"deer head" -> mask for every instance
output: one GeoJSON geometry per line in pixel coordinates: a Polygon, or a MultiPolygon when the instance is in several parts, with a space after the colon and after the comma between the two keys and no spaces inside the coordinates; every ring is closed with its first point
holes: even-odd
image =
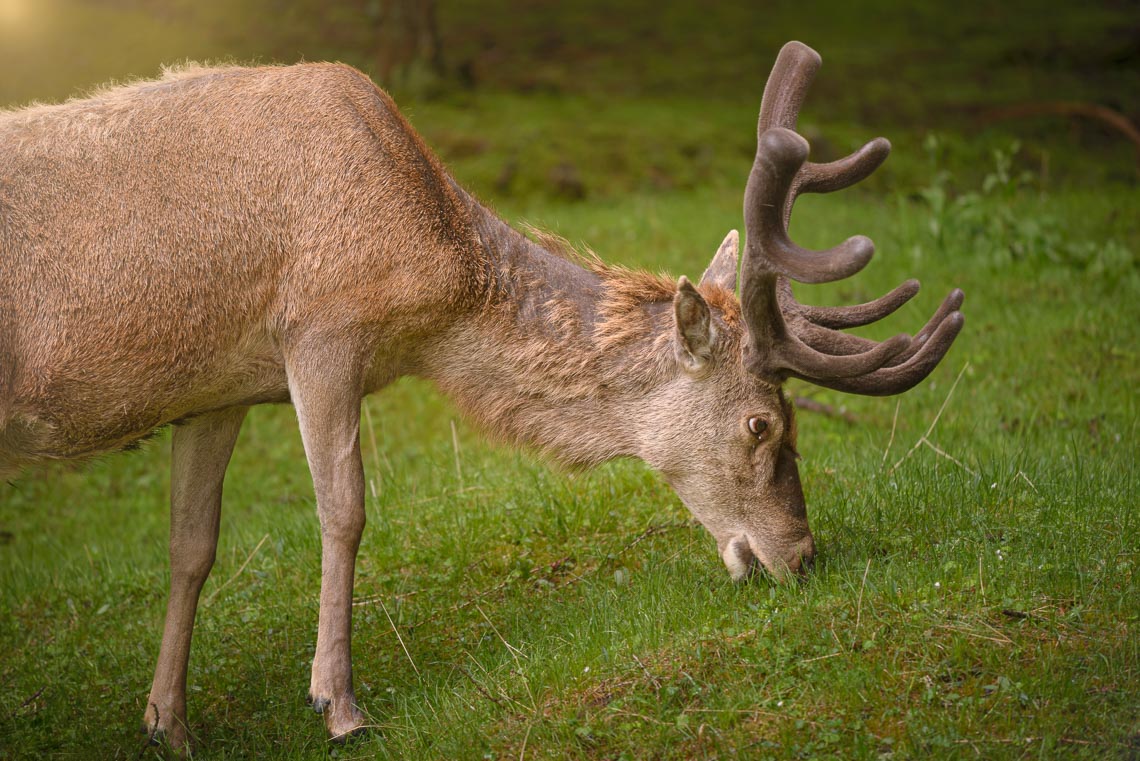
{"type": "Polygon", "coordinates": [[[794,129],[805,93],[822,60],[815,51],[793,41],[782,48],[764,91],[758,125],[758,148],[743,198],[746,236],[743,262],[738,264],[738,235],[730,231],[696,288],[682,277],[673,302],[674,346],[682,374],[656,398],[658,438],[644,458],[661,471],[693,513],[715,537],[722,558],[734,579],[741,580],[759,565],[778,577],[804,570],[815,553],[798,472],[794,412],[780,388],[789,376],[845,392],[877,396],[901,393],[923,380],[943,357],[963,325],[961,290],[954,289],[919,334],[876,342],[845,333],[841,329],[869,324],[891,314],[918,292],[919,282],[911,279],[875,301],[855,306],[828,308],[803,305],[793,297],[790,281],[821,283],[850,277],[866,265],[875,251],[869,238],[858,235],[827,251],[808,251],[789,240],[787,226],[795,198],[802,192],[828,192],[850,186],[872,173],[887,157],[891,144],[879,137],[846,158],[825,165],[806,162],[810,146],[794,129]],[[738,265],[740,272],[739,316],[728,310],[709,310],[713,296],[736,291],[738,265]],[[661,441],[660,429],[684,432],[661,441]]]}

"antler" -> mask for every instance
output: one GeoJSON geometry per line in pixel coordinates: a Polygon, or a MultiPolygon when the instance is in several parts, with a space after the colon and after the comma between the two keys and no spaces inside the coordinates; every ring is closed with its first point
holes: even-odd
{"type": "Polygon", "coordinates": [[[747,239],[741,273],[741,301],[749,336],[743,359],[751,371],[777,384],[791,375],[836,390],[869,395],[887,395],[904,392],[925,378],[940,361],[965,322],[959,310],[964,294],[956,288],[915,338],[902,334],[878,343],[837,330],[872,323],[892,313],[919,291],[918,280],[909,280],[877,300],[856,306],[827,308],[802,305],[794,299],[788,279],[809,283],[829,282],[849,277],[863,268],[875,253],[872,241],[864,236],[855,236],[833,248],[817,252],[798,247],[788,236],[787,226],[795,198],[802,192],[829,192],[853,185],[871,174],[886,159],[891,146],[885,138],[876,138],[848,157],[827,164],[805,163],[810,145],[794,129],[807,89],[821,63],[820,55],[800,42],[790,42],[782,48],[765,87],[758,125],[758,151],[745,191],[744,210],[747,239]]]}

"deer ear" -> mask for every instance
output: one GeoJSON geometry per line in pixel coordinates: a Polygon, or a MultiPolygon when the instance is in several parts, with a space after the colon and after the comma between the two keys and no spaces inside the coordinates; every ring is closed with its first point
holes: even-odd
{"type": "Polygon", "coordinates": [[[738,268],[739,235],[736,229],[730,231],[720,246],[716,254],[700,280],[700,286],[713,285],[721,287],[731,292],[735,292],[738,268]]]}
{"type": "Polygon", "coordinates": [[[678,282],[678,288],[673,300],[675,327],[674,341],[677,358],[683,369],[691,373],[698,373],[710,364],[712,356],[713,331],[709,307],[704,299],[686,277],[682,276],[678,282]]]}

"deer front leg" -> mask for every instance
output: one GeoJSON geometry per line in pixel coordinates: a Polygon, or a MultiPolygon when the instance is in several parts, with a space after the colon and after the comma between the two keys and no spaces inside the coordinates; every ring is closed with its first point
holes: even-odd
{"type": "Polygon", "coordinates": [[[351,660],[351,617],[355,559],[365,522],[363,471],[359,447],[360,393],[358,377],[347,370],[343,358],[324,353],[305,356],[289,366],[290,393],[295,406],[316,495],[322,542],[322,573],[317,640],[308,699],[316,712],[323,714],[330,738],[342,739],[363,729],[364,717],[355,704],[351,660]]]}
{"type": "Polygon", "coordinates": [[[144,718],[144,731],[156,742],[163,739],[178,751],[184,749],[188,740],[185,690],[192,631],[200,592],[214,562],[218,535],[223,478],[247,408],[242,407],[207,413],[173,429],[172,445],[170,557],[171,565],[170,592],[162,642],[144,718]]]}

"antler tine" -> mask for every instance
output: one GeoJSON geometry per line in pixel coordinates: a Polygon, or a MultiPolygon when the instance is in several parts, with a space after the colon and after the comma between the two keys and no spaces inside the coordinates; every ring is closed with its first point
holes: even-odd
{"type": "Polygon", "coordinates": [[[832,380],[849,379],[867,375],[887,365],[890,361],[910,347],[912,338],[906,334],[900,334],[880,343],[867,341],[870,346],[866,351],[827,353],[817,350],[803,341],[800,336],[790,334],[788,344],[783,347],[781,353],[784,365],[784,370],[787,374],[817,383],[832,380]]]}
{"type": "Polygon", "coordinates": [[[943,323],[956,313],[960,315],[958,311],[964,300],[963,290],[955,288],[946,298],[935,313],[919,333],[914,336],[911,347],[898,355],[888,362],[884,367],[893,367],[904,363],[920,350],[943,323]]]}
{"type": "MultiPolygon", "coordinates": [[[[791,40],[782,47],[765,86],[758,123],[759,136],[775,126],[795,131],[797,125],[799,112],[811,83],[822,64],[822,59],[816,51],[801,42],[791,40]]],[[[888,140],[879,136],[847,157],[828,163],[805,162],[794,178],[783,208],[783,218],[786,226],[795,198],[802,192],[824,193],[842,189],[858,183],[874,172],[888,157],[891,147],[888,140]]]]}
{"type": "Polygon", "coordinates": [[[909,279],[878,299],[862,304],[839,307],[823,307],[802,304],[795,299],[790,283],[786,278],[779,281],[779,298],[782,311],[797,314],[819,327],[835,329],[857,327],[873,323],[893,313],[920,291],[920,282],[915,279],[909,279]]]}
{"type": "Polygon", "coordinates": [[[838,246],[821,252],[814,252],[800,247],[790,240],[781,214],[793,181],[809,151],[807,141],[789,129],[777,127],[766,131],[759,137],[757,155],[746,187],[744,213],[747,232],[745,266],[750,265],[806,283],[823,283],[846,278],[862,269],[874,254],[874,244],[864,236],[854,236],[838,246]]]}
{"type": "Polygon", "coordinates": [[[853,153],[841,159],[826,163],[806,162],[796,176],[783,210],[785,226],[789,221],[795,200],[802,193],[828,193],[849,187],[861,181],[872,174],[888,157],[892,146],[886,138],[878,137],[869,142],[853,153]]]}
{"type": "Polygon", "coordinates": [[[964,316],[955,310],[939,323],[934,331],[914,355],[901,364],[883,367],[873,372],[861,376],[835,379],[798,376],[815,384],[843,392],[874,396],[887,396],[905,392],[926,378],[945,355],[964,324],[964,316]]]}
{"type": "Polygon", "coordinates": [[[800,172],[793,187],[797,195],[802,192],[825,193],[846,188],[856,184],[872,174],[888,158],[891,148],[890,142],[885,137],[877,137],[844,158],[823,164],[808,162],[800,172]]]}
{"type": "Polygon", "coordinates": [[[764,88],[758,125],[758,133],[762,134],[770,128],[779,127],[794,130],[797,123],[799,111],[810,85],[822,63],[820,55],[813,49],[798,41],[790,41],[782,47],[764,88]]]}

